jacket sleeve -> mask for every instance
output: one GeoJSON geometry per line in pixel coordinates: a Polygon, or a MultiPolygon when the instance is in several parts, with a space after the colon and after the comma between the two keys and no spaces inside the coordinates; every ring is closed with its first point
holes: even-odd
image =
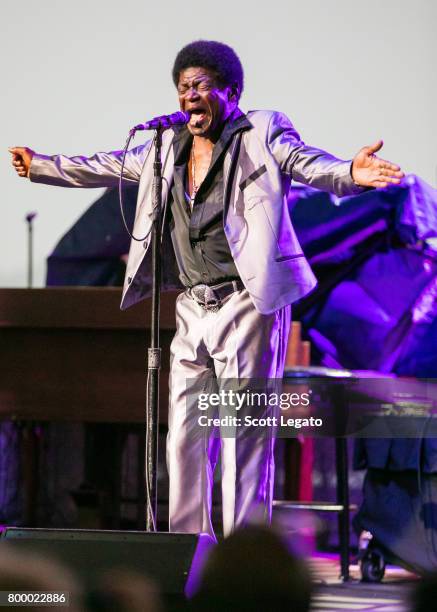
{"type": "Polygon", "coordinates": [[[268,129],[267,142],[269,149],[284,173],[288,174],[295,180],[321,190],[331,192],[340,197],[362,193],[367,189],[354,184],[351,174],[351,160],[346,161],[339,159],[323,150],[307,145],[301,140],[299,135],[290,121],[284,114],[276,112],[271,115],[268,129]]]}
{"type": "MultiPolygon", "coordinates": [[[[68,157],[64,155],[58,155],[48,156],[35,153],[31,163],[29,177],[32,182],[42,183],[56,186],[88,188],[107,187],[112,187],[118,184],[122,161],[123,151],[97,153],[91,157],[78,156],[68,157]]],[[[125,184],[138,184],[146,156],[150,149],[151,140],[144,144],[128,151],[126,156],[123,174],[125,184]]]]}

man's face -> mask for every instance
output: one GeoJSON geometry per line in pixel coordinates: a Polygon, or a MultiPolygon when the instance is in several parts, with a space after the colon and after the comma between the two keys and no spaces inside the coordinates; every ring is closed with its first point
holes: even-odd
{"type": "Polygon", "coordinates": [[[214,135],[237,106],[237,96],[229,86],[223,87],[219,86],[214,73],[206,68],[196,67],[190,67],[180,72],[178,86],[177,85],[180,106],[181,110],[191,114],[187,127],[193,135],[208,138],[214,135]]]}

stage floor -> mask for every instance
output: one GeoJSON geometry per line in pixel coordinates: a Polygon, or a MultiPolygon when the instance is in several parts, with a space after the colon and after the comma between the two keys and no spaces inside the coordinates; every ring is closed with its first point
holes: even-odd
{"type": "Polygon", "coordinates": [[[408,595],[418,579],[415,575],[403,569],[392,566],[387,566],[384,578],[381,583],[372,584],[360,582],[360,572],[357,565],[350,565],[351,579],[348,583],[342,583],[339,579],[339,564],[338,557],[334,555],[326,555],[317,553],[310,560],[310,565],[318,584],[317,590],[313,597],[312,610],[317,612],[352,611],[408,612],[408,595]]]}

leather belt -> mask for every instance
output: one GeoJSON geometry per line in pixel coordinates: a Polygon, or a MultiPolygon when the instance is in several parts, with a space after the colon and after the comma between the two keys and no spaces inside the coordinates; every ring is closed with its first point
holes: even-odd
{"type": "Polygon", "coordinates": [[[236,291],[242,290],[244,286],[241,280],[240,279],[232,281],[228,281],[215,285],[210,286],[205,284],[200,284],[190,288],[187,290],[187,294],[199,304],[205,311],[217,312],[221,307],[224,299],[236,291]]]}

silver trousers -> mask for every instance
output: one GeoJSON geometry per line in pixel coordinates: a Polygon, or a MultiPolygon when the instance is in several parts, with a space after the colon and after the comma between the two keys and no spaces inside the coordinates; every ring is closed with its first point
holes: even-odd
{"type": "Polygon", "coordinates": [[[221,437],[212,428],[199,427],[198,421],[199,411],[187,389],[193,381],[197,390],[209,393],[224,385],[228,379],[265,379],[282,378],[291,316],[291,306],[286,306],[269,315],[260,314],[255,308],[245,288],[228,296],[218,312],[207,312],[184,292],[178,296],[176,304],[176,334],[171,345],[169,420],[169,431],[167,441],[167,462],[170,482],[169,497],[169,523],[171,532],[208,533],[214,537],[211,515],[211,507],[214,467],[221,451],[223,531],[226,536],[239,526],[249,522],[265,522],[270,520],[271,514],[274,472],[274,435],[254,436],[235,435],[231,437],[221,437]]]}

